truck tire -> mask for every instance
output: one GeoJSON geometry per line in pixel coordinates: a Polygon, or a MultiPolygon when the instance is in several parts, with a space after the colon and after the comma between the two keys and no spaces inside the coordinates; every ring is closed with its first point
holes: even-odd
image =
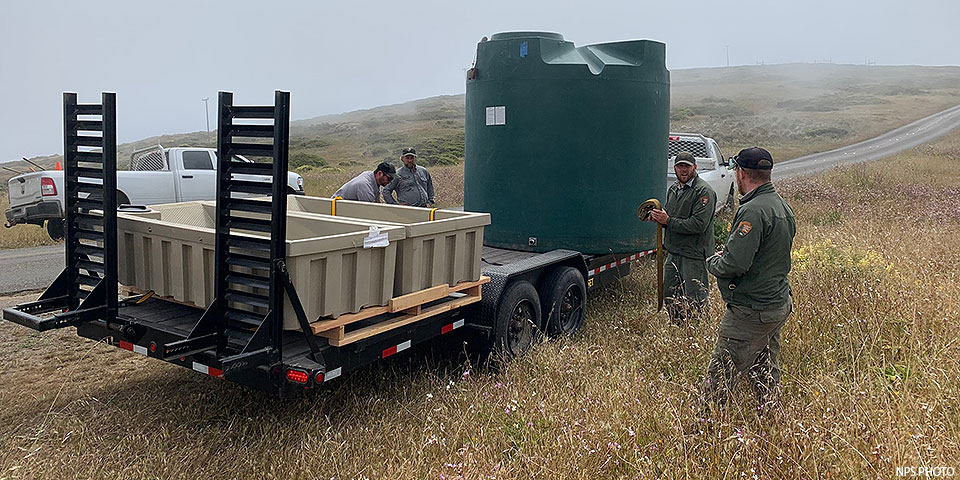
{"type": "Polygon", "coordinates": [[[538,293],[530,282],[523,280],[517,280],[506,286],[497,308],[494,327],[493,346],[499,360],[507,361],[520,357],[532,348],[540,338],[541,305],[538,293]]]}
{"type": "Polygon", "coordinates": [[[46,221],[46,229],[48,234],[52,240],[57,241],[62,241],[65,237],[65,219],[52,219],[46,221]]]}
{"type": "Polygon", "coordinates": [[[586,285],[582,274],[578,269],[567,266],[561,266],[550,271],[543,285],[542,291],[544,295],[542,310],[543,314],[546,318],[546,331],[549,336],[556,337],[573,335],[580,330],[584,322],[586,294],[586,285]]]}

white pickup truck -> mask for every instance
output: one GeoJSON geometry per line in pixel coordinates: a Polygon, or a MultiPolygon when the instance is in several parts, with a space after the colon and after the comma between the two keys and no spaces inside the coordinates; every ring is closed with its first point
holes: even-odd
{"type": "Polygon", "coordinates": [[[727,208],[733,209],[736,190],[734,173],[729,167],[729,161],[723,155],[717,144],[713,139],[700,134],[688,133],[669,133],[668,142],[668,185],[676,181],[676,177],[673,167],[673,161],[677,154],[682,151],[690,152],[696,158],[697,166],[697,174],[713,188],[717,195],[717,211],[727,208]]]}
{"type": "MultiPolygon", "coordinates": [[[[208,148],[166,148],[156,146],[134,152],[131,156],[129,171],[117,171],[117,204],[151,205],[187,201],[216,199],[216,150],[208,148]]],[[[27,173],[13,177],[8,182],[9,209],[5,211],[8,227],[23,223],[41,225],[46,221],[48,234],[54,239],[61,239],[64,235],[63,171],[54,170],[27,173]]],[[[288,172],[288,193],[303,194],[303,178],[296,173],[288,172]]],[[[236,175],[243,180],[264,180],[268,178],[258,175],[236,175]]],[[[245,158],[237,156],[232,160],[242,162],[251,162],[245,158]]]]}

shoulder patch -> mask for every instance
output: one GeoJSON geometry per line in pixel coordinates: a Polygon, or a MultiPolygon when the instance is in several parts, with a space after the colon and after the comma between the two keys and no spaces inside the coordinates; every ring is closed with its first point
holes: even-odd
{"type": "Polygon", "coordinates": [[[744,237],[749,234],[752,229],[752,224],[748,221],[741,221],[737,227],[737,235],[740,237],[744,237]]]}
{"type": "Polygon", "coordinates": [[[708,204],[709,200],[708,196],[700,196],[699,199],[699,203],[702,205],[706,205],[708,204]]]}

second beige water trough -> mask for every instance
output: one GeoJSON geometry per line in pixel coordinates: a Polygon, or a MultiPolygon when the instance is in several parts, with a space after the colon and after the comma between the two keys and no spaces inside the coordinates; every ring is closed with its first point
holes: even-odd
{"type": "Polygon", "coordinates": [[[383,225],[402,225],[405,231],[404,238],[398,247],[396,274],[393,293],[398,296],[445,284],[452,286],[462,282],[477,281],[481,275],[481,259],[484,227],[490,224],[490,213],[479,213],[352,201],[294,195],[289,195],[288,200],[288,211],[314,214],[328,218],[333,217],[383,225]]]}

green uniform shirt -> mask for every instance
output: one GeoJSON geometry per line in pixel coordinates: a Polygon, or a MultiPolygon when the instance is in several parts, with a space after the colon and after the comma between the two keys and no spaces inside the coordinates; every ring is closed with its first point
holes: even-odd
{"type": "Polygon", "coordinates": [[[770,182],[758,187],[741,199],[739,208],[731,225],[731,231],[723,252],[706,259],[707,270],[717,277],[719,288],[724,301],[729,304],[748,307],[754,310],[768,310],[782,307],[789,299],[790,289],[787,275],[791,267],[790,253],[796,230],[795,216],[792,210],[776,191],[770,182]]]}
{"type": "Polygon", "coordinates": [[[704,259],[713,254],[715,250],[715,244],[713,226],[717,196],[711,186],[696,175],[683,187],[678,181],[668,188],[664,211],[670,216],[665,226],[663,244],[666,251],[672,254],[695,259],[704,259]]]}

